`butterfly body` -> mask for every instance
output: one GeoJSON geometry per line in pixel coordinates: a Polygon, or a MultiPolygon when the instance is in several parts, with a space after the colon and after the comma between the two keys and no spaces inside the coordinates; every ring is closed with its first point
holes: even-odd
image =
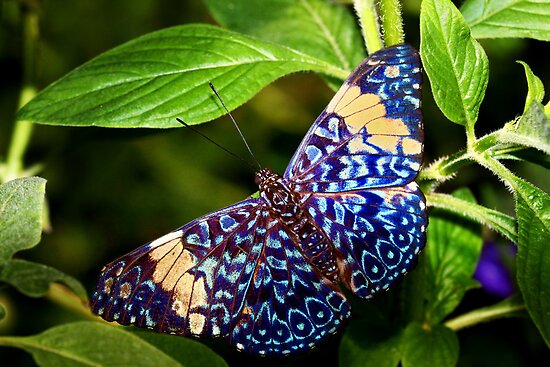
{"type": "Polygon", "coordinates": [[[323,233],[311,220],[303,208],[304,196],[292,189],[292,183],[288,180],[274,173],[269,169],[262,169],[257,174],[256,182],[259,182],[260,195],[265,201],[267,210],[271,212],[273,216],[279,219],[280,223],[287,227],[287,231],[293,238],[293,242],[297,244],[303,256],[329,279],[336,281],[337,277],[336,259],[328,240],[323,233]]]}
{"type": "Polygon", "coordinates": [[[267,169],[260,170],[255,177],[261,194],[204,216],[114,261],[103,269],[91,302],[92,310],[105,319],[184,336],[224,337],[239,350],[261,355],[286,355],[310,349],[339,329],[350,315],[350,306],[340,288],[341,284],[360,298],[368,299],[391,286],[413,267],[424,244],[427,221],[425,200],[414,179],[421,165],[423,146],[422,118],[420,110],[421,67],[417,51],[407,45],[398,45],[377,52],[358,66],[311,127],[282,177],[267,169]]]}

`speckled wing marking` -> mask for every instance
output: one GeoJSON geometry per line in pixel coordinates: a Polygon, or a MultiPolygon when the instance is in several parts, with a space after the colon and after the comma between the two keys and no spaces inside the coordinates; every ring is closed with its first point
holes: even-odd
{"type": "Polygon", "coordinates": [[[365,188],[385,187],[403,185],[413,180],[421,166],[423,150],[422,116],[420,108],[422,76],[418,52],[408,45],[399,45],[384,49],[374,54],[356,68],[312,126],[291,161],[284,176],[294,182],[298,191],[323,192],[335,192],[355,190],[365,188]]]}
{"type": "Polygon", "coordinates": [[[412,182],[404,186],[367,190],[352,191],[344,193],[323,193],[310,195],[304,205],[315,222],[329,235],[339,257],[340,279],[353,293],[362,298],[369,299],[380,291],[386,290],[414,266],[418,255],[425,245],[426,237],[427,216],[424,196],[416,184],[412,182]]]}
{"type": "Polygon", "coordinates": [[[296,240],[277,220],[272,218],[261,199],[249,199],[198,219],[179,229],[148,244],[106,266],[102,273],[91,302],[92,310],[106,320],[148,328],[161,332],[174,334],[228,338],[238,349],[261,355],[282,355],[308,349],[339,328],[350,313],[350,307],[338,287],[326,279],[307,262],[294,244],[296,240]]]}

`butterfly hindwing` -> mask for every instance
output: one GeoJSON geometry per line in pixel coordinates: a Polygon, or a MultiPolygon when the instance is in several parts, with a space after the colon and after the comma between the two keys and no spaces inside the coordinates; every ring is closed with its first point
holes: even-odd
{"type": "Polygon", "coordinates": [[[265,246],[259,261],[242,311],[231,335],[231,342],[239,349],[262,355],[273,354],[287,354],[311,348],[327,336],[335,332],[350,315],[350,307],[337,286],[322,276],[304,258],[295,244],[296,239],[292,238],[287,229],[276,220],[265,217],[268,221],[264,240],[265,246]]]}
{"type": "Polygon", "coordinates": [[[387,289],[416,264],[416,257],[425,245],[427,220],[424,196],[415,182],[398,187],[354,191],[343,193],[323,193],[311,195],[304,204],[312,218],[332,240],[333,245],[340,259],[340,279],[353,293],[362,298],[370,298],[378,292],[387,289]]]}
{"type": "Polygon", "coordinates": [[[291,161],[284,176],[294,182],[297,190],[315,192],[333,192],[346,191],[368,188],[403,185],[413,180],[420,168],[423,150],[422,116],[420,109],[420,87],[422,80],[420,61],[417,51],[407,45],[399,45],[384,49],[375,53],[356,68],[312,126],[291,161]]]}

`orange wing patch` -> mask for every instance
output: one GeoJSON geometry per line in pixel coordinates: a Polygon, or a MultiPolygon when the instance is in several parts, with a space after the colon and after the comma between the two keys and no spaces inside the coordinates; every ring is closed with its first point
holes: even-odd
{"type": "Polygon", "coordinates": [[[406,136],[410,135],[409,129],[405,123],[400,119],[392,119],[381,117],[367,123],[365,127],[367,134],[372,135],[387,135],[406,136]]]}
{"type": "Polygon", "coordinates": [[[404,154],[409,155],[418,155],[422,153],[422,145],[418,140],[410,138],[404,138],[401,144],[403,149],[404,154]]]}

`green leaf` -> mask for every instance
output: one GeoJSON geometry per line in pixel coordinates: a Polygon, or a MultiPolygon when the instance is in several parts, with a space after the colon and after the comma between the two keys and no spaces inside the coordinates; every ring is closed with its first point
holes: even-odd
{"type": "MultiPolygon", "coordinates": [[[[445,317],[457,307],[466,292],[477,284],[472,278],[482,247],[482,240],[479,226],[475,226],[461,218],[443,213],[435,212],[430,215],[429,224],[427,230],[427,241],[426,250],[427,263],[425,291],[427,298],[425,309],[425,321],[431,325],[436,325],[445,317]]],[[[473,196],[468,190],[463,189],[456,192],[454,196],[470,202],[475,203],[473,196]]]]}
{"type": "Polygon", "coordinates": [[[517,278],[528,312],[548,345],[550,346],[550,247],[548,243],[550,236],[550,196],[541,190],[527,182],[518,178],[515,184],[516,188],[516,206],[518,221],[518,233],[517,278]]]}
{"type": "Polygon", "coordinates": [[[525,67],[524,68],[528,85],[528,91],[525,104],[524,113],[525,113],[533,102],[542,103],[544,96],[544,86],[542,82],[532,71],[528,64],[522,61],[516,61],[525,67]]]}
{"type": "Polygon", "coordinates": [[[468,127],[472,130],[477,118],[480,105],[483,99],[488,81],[488,61],[485,53],[477,41],[471,37],[469,29],[464,19],[456,7],[448,0],[426,0],[422,2],[420,19],[421,27],[421,40],[420,51],[424,67],[430,80],[433,95],[438,106],[448,119],[454,122],[468,127]]]}
{"type": "Polygon", "coordinates": [[[396,332],[395,328],[392,329],[386,326],[376,325],[360,320],[349,324],[343,336],[339,350],[339,366],[360,367],[376,366],[379,367],[393,367],[397,366],[400,359],[400,334],[396,332]]]}
{"type": "Polygon", "coordinates": [[[350,71],[365,57],[364,49],[361,37],[354,18],[346,8],[341,5],[321,0],[205,0],[210,12],[218,22],[227,28],[295,49],[303,53],[350,71]]]}
{"type": "Polygon", "coordinates": [[[44,202],[46,180],[38,177],[27,177],[13,180],[0,185],[0,263],[10,259],[12,255],[18,251],[34,247],[40,241],[42,224],[42,210],[44,202]]]}
{"type": "Polygon", "coordinates": [[[466,218],[471,219],[499,233],[512,242],[516,242],[517,238],[515,218],[495,210],[487,208],[478,204],[445,194],[435,193],[427,193],[426,196],[429,207],[430,206],[441,208],[466,218]]]}
{"type": "Polygon", "coordinates": [[[550,2],[543,0],[466,0],[460,9],[472,30],[473,36],[477,38],[529,38],[550,41],[550,2]]]}
{"type": "Polygon", "coordinates": [[[77,126],[132,127],[150,127],[163,128],[181,126],[174,118],[179,117],[191,124],[209,121],[225,113],[207,84],[210,80],[220,93],[229,109],[234,109],[249,99],[270,82],[289,73],[306,70],[314,70],[342,79],[348,76],[347,71],[289,48],[257,39],[209,25],[183,25],[151,33],[128,42],[99,56],[78,68],[47,88],[19,111],[18,118],[38,123],[77,126]]]}
{"type": "Polygon", "coordinates": [[[1,303],[0,306],[0,321],[4,319],[6,316],[6,312],[5,308],[1,303]]]}
{"type": "Polygon", "coordinates": [[[74,278],[48,266],[23,260],[13,259],[0,264],[0,281],[6,282],[17,288],[22,293],[31,297],[41,297],[46,295],[52,282],[59,282],[64,284],[70,288],[73,292],[83,300],[87,302],[87,296],[86,291],[79,281],[74,278]]]}
{"type": "Polygon", "coordinates": [[[135,329],[132,333],[171,357],[186,367],[200,367],[204,366],[215,367],[225,367],[229,365],[218,355],[209,348],[203,344],[190,338],[178,336],[157,333],[149,331],[135,329]]]}
{"type": "Polygon", "coordinates": [[[456,333],[442,325],[436,325],[431,328],[423,328],[419,323],[410,323],[402,334],[402,363],[403,367],[421,367],[426,366],[430,367],[435,366],[441,367],[450,366],[455,366],[458,360],[459,350],[458,338],[456,333]]]}
{"type": "Polygon", "coordinates": [[[546,117],[543,107],[540,103],[533,101],[529,106],[526,112],[520,118],[505,125],[498,134],[497,138],[500,143],[513,144],[535,148],[544,152],[550,155],[550,123],[546,117]]]}
{"type": "MultiPolygon", "coordinates": [[[[179,367],[184,366],[160,350],[136,336],[120,328],[113,327],[105,324],[93,322],[76,322],[52,328],[38,335],[26,337],[0,337],[0,345],[16,347],[23,349],[32,354],[37,364],[44,367],[107,366],[111,367],[122,366],[148,367],[153,366],[170,366],[179,367]]],[[[190,350],[190,355],[194,354],[190,350]]]]}

